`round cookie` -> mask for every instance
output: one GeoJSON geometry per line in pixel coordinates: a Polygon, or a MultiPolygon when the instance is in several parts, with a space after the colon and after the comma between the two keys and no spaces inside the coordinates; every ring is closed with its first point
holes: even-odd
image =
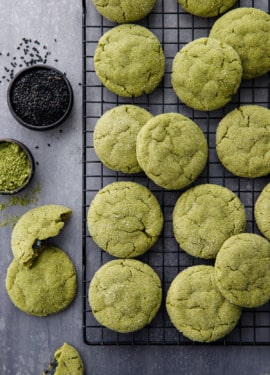
{"type": "Polygon", "coordinates": [[[96,75],[105,86],[111,91],[119,96],[128,97],[135,97],[150,93],[158,86],[162,79],[165,71],[165,57],[160,43],[156,36],[151,31],[144,27],[136,24],[123,24],[115,27],[106,32],[99,40],[94,56],[94,64],[96,75]]]}
{"type": "Polygon", "coordinates": [[[72,346],[66,343],[64,343],[61,347],[56,350],[54,354],[54,358],[51,362],[47,370],[44,370],[42,375],[84,375],[84,366],[82,360],[78,351],[72,346]]]}
{"type": "Polygon", "coordinates": [[[93,0],[93,3],[100,14],[111,21],[118,23],[123,23],[134,22],[139,20],[143,18],[150,13],[155,5],[156,0],[105,0],[107,1],[101,0],[93,0]]]}
{"type": "Polygon", "coordinates": [[[243,79],[251,79],[262,75],[266,73],[270,70],[270,57],[269,53],[270,47],[270,15],[260,9],[254,8],[239,7],[228,12],[216,20],[210,32],[210,36],[230,45],[235,49],[241,58],[243,70],[243,79]]]}
{"type": "Polygon", "coordinates": [[[192,183],[199,175],[203,170],[206,164],[208,156],[208,146],[204,134],[197,124],[190,119],[178,113],[168,113],[158,115],[152,118],[140,131],[137,138],[137,158],[141,167],[148,177],[159,186],[168,189],[180,189],[192,183]]]}
{"type": "Polygon", "coordinates": [[[142,171],[137,161],[136,150],[136,142],[139,131],[146,122],[153,117],[147,110],[135,105],[120,105],[109,110],[104,113],[97,122],[94,131],[94,148],[97,155],[103,163],[104,165],[113,170],[125,173],[136,173],[142,171]]]}
{"type": "Polygon", "coordinates": [[[256,223],[261,233],[269,240],[270,240],[270,183],[268,183],[263,189],[259,195],[255,203],[254,210],[254,214],[256,223]]]}
{"type": "Polygon", "coordinates": [[[93,278],[90,284],[89,291],[89,302],[94,316],[100,324],[112,330],[123,333],[137,331],[150,323],[156,315],[160,307],[162,296],[162,289],[159,277],[153,269],[148,265],[140,261],[132,259],[121,259],[108,262],[98,269],[93,278]]]}
{"type": "Polygon", "coordinates": [[[215,258],[220,248],[226,239],[245,230],[246,224],[246,216],[245,209],[240,200],[234,193],[225,187],[213,184],[202,184],[194,187],[183,193],[177,200],[173,213],[173,229],[175,237],[181,248],[191,255],[197,257],[209,259],[215,258]]]}
{"type": "Polygon", "coordinates": [[[46,244],[46,240],[59,234],[67,219],[71,216],[72,212],[70,208],[60,205],[48,204],[29,210],[19,218],[12,232],[11,239],[11,245],[14,258],[26,265],[31,267],[33,261],[40,253],[46,244]]]}
{"type": "Polygon", "coordinates": [[[235,50],[229,45],[212,38],[199,38],[185,45],[175,56],[173,62],[171,79],[173,88],[178,98],[188,106],[194,109],[204,111],[211,111],[222,107],[226,105],[237,91],[241,82],[242,74],[242,67],[240,58],[235,50]]]}
{"type": "Polygon", "coordinates": [[[243,233],[231,237],[225,241],[217,255],[215,265],[215,276],[217,285],[220,291],[227,300],[236,305],[243,307],[252,308],[260,306],[266,303],[270,298],[270,243],[264,237],[251,233],[243,233]]]}
{"type": "Polygon", "coordinates": [[[270,154],[269,150],[270,142],[270,110],[261,106],[255,105],[244,105],[228,113],[219,123],[216,132],[216,150],[219,158],[224,167],[232,173],[240,177],[254,178],[264,176],[270,173],[270,154]]]}
{"type": "Polygon", "coordinates": [[[236,2],[236,0],[182,0],[178,0],[178,3],[188,12],[197,16],[204,17],[215,17],[221,14],[222,14],[232,7],[236,2]]]}
{"type": "Polygon", "coordinates": [[[172,282],[169,288],[166,299],[166,306],[169,317],[172,323],[178,331],[191,340],[201,342],[211,342],[222,338],[233,330],[239,320],[241,313],[241,308],[232,304],[224,298],[217,288],[214,275],[214,266],[198,265],[187,268],[176,276],[172,282]]]}
{"type": "Polygon", "coordinates": [[[158,238],[163,228],[163,215],[159,203],[153,193],[147,188],[140,184],[129,181],[122,181],[109,184],[98,192],[90,205],[87,217],[89,232],[95,242],[98,246],[112,255],[119,258],[134,258],[144,253],[152,247],[158,238]]]}
{"type": "Polygon", "coordinates": [[[75,297],[76,293],[76,272],[73,264],[65,252],[60,249],[53,246],[47,246],[35,260],[31,268],[26,267],[22,263],[15,259],[11,263],[8,268],[6,278],[6,289],[9,296],[14,305],[21,310],[30,315],[43,316],[54,314],[63,310],[69,306],[75,297]]]}

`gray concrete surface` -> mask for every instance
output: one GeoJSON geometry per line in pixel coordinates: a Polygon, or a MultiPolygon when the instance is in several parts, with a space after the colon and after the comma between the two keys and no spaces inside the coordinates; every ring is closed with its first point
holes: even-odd
{"type": "Polygon", "coordinates": [[[23,0],[19,2],[12,0],[0,0],[0,23],[1,27],[0,46],[0,76],[5,78],[0,79],[0,136],[15,138],[24,142],[32,151],[37,164],[35,176],[28,190],[18,195],[24,197],[28,193],[28,205],[21,206],[7,197],[0,197],[0,203],[10,205],[0,212],[0,222],[7,220],[7,225],[1,225],[0,232],[0,375],[41,375],[42,371],[47,365],[54,351],[65,342],[75,346],[80,352],[84,362],[86,375],[159,375],[186,374],[190,375],[219,374],[238,374],[265,375],[270,374],[270,347],[264,346],[259,347],[181,346],[125,346],[89,347],[82,342],[82,295],[81,280],[82,248],[81,227],[82,204],[81,183],[82,179],[81,166],[82,136],[81,113],[82,107],[81,96],[81,0],[23,0]],[[55,203],[67,205],[74,211],[72,217],[57,239],[57,245],[65,249],[72,259],[78,272],[78,292],[75,301],[67,310],[52,316],[40,318],[26,315],[12,304],[5,291],[5,278],[7,268],[12,259],[10,240],[13,219],[32,207],[48,203],[55,203]],[[24,128],[15,121],[9,112],[6,101],[7,80],[8,74],[3,67],[10,67],[10,63],[20,59],[22,51],[17,49],[23,38],[40,41],[39,48],[41,52],[50,51],[47,62],[65,72],[70,80],[74,91],[74,106],[70,118],[61,127],[45,132],[36,132],[24,128]]]}

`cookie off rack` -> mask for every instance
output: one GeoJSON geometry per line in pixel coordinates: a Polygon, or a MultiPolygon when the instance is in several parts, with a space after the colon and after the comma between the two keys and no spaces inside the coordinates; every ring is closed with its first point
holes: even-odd
{"type": "MultiPolygon", "coordinates": [[[[226,171],[219,161],[215,150],[215,137],[217,124],[227,113],[240,105],[253,104],[269,107],[270,92],[268,75],[242,82],[240,88],[230,103],[221,109],[209,112],[196,111],[184,105],[177,99],[171,84],[171,72],[173,58],[180,48],[196,38],[208,36],[214,20],[193,16],[184,11],[175,0],[158,1],[152,12],[145,18],[137,23],[149,28],[159,39],[163,47],[166,58],[166,67],[163,81],[153,93],[135,98],[123,98],[109,92],[99,81],[94,71],[93,58],[96,46],[101,36],[116,25],[98,14],[90,0],[83,0],[82,44],[83,50],[83,231],[83,312],[83,336],[85,344],[90,345],[199,345],[187,339],[174,328],[167,315],[164,301],[158,314],[151,324],[139,331],[128,334],[120,334],[109,330],[98,324],[91,312],[88,300],[88,292],[89,284],[96,270],[102,265],[113,258],[95,245],[87,230],[87,214],[90,202],[101,188],[115,181],[134,181],[147,187],[154,193],[162,207],[165,221],[162,234],[152,249],[142,256],[138,258],[153,267],[160,277],[163,285],[163,301],[171,281],[176,275],[187,267],[197,264],[213,264],[213,262],[194,258],[185,253],[176,243],[172,229],[172,212],[181,191],[164,190],[153,183],[142,173],[131,175],[115,172],[103,166],[93,150],[93,132],[97,121],[104,112],[115,106],[123,104],[133,104],[143,107],[154,115],[169,112],[178,112],[190,118],[197,123],[206,135],[209,147],[208,165],[194,184],[211,183],[227,187],[238,195],[245,207],[247,215],[247,232],[258,233],[254,218],[254,204],[263,187],[269,182],[267,177],[252,179],[239,178],[226,171]]],[[[223,339],[210,345],[270,345],[270,303],[260,308],[244,310],[239,323],[233,331],[223,339]]],[[[236,2],[235,7],[241,6],[260,8],[269,13],[270,5],[256,0],[241,0],[236,2]]]]}

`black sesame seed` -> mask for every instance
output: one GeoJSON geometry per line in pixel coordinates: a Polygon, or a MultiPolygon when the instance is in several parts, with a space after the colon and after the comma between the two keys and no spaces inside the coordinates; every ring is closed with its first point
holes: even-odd
{"type": "MultiPolygon", "coordinates": [[[[13,108],[16,114],[26,123],[38,126],[45,126],[54,123],[63,117],[69,105],[70,95],[66,82],[59,72],[41,68],[25,73],[15,81],[11,91],[11,100],[13,108]]],[[[25,61],[26,65],[31,63],[25,61]]]]}

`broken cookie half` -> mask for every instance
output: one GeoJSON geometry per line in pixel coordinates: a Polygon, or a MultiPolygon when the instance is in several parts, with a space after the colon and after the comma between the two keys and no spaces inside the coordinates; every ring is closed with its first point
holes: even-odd
{"type": "Polygon", "coordinates": [[[46,246],[49,238],[57,236],[72,213],[71,209],[61,205],[49,204],[34,208],[28,211],[20,217],[13,230],[11,238],[11,245],[14,258],[25,265],[31,267],[35,258],[37,257],[46,246]]]}
{"type": "Polygon", "coordinates": [[[54,356],[48,367],[48,369],[43,371],[42,375],[84,375],[84,368],[82,360],[78,352],[75,348],[65,342],[62,346],[55,351],[54,356]]]}

